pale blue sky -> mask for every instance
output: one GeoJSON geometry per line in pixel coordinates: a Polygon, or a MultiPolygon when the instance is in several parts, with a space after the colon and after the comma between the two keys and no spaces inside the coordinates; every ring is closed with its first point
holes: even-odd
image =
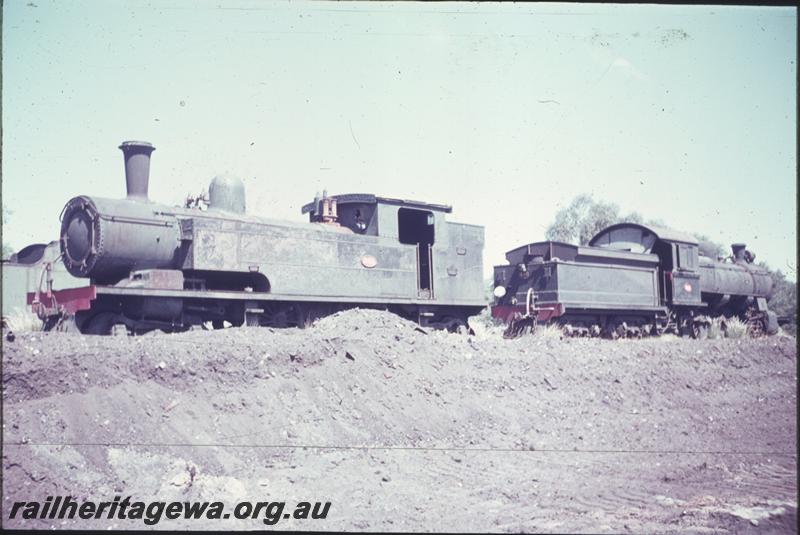
{"type": "Polygon", "coordinates": [[[548,222],[576,195],[584,192],[684,230],[702,232],[725,244],[746,241],[758,258],[796,277],[796,12],[795,8],[551,4],[291,3],[208,1],[5,1],[3,17],[3,203],[14,211],[4,230],[4,240],[16,247],[57,238],[60,208],[73,195],[124,196],[124,179],[119,141],[142,138],[155,144],[149,197],[172,205],[206,187],[213,175],[228,171],[246,180],[249,213],[301,221],[300,207],[325,187],[332,193],[367,192],[455,205],[452,219],[486,225],[486,272],[513,246],[542,239],[548,222]]]}

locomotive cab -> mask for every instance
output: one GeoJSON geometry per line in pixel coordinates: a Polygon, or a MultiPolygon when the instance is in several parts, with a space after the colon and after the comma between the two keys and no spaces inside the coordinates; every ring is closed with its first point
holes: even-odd
{"type": "Polygon", "coordinates": [[[659,290],[662,301],[669,305],[693,307],[703,306],[700,289],[699,256],[698,241],[691,235],[667,229],[633,223],[621,223],[605,228],[590,241],[589,246],[656,255],[659,259],[659,290]]]}
{"type": "MultiPolygon", "coordinates": [[[[302,207],[302,214],[309,214],[309,222],[331,225],[359,234],[391,239],[403,246],[412,246],[416,261],[417,297],[423,299],[433,299],[435,295],[434,281],[441,276],[441,272],[446,272],[447,286],[454,286],[449,280],[458,275],[459,267],[454,263],[443,266],[438,265],[436,256],[446,256],[445,261],[452,261],[453,255],[457,258],[466,256],[468,247],[456,247],[454,252],[447,245],[448,231],[462,230],[464,226],[447,222],[444,215],[452,212],[452,206],[409,200],[381,197],[370,194],[343,194],[329,197],[325,191],[322,196],[317,196],[313,202],[302,207]],[[440,250],[435,246],[440,235],[445,237],[445,244],[440,250]]],[[[469,250],[474,251],[474,236],[469,235],[469,250]]]]}

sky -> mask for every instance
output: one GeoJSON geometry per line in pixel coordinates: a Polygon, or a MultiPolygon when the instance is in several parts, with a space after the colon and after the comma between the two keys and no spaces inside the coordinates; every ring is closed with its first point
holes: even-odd
{"type": "Polygon", "coordinates": [[[796,279],[797,235],[797,9],[785,7],[577,4],[255,2],[218,0],[87,1],[7,0],[3,1],[2,94],[2,203],[10,211],[3,224],[3,241],[16,248],[58,238],[60,210],[69,198],[81,194],[118,198],[126,194],[120,141],[139,138],[156,145],[151,168],[150,199],[180,205],[188,194],[199,194],[216,174],[229,173],[244,179],[249,214],[303,222],[299,209],[324,188],[330,193],[362,192],[453,205],[451,220],[486,226],[485,273],[504,261],[504,251],[542,239],[556,212],[583,192],[683,231],[702,233],[721,243],[745,242],[758,258],[796,279]]]}

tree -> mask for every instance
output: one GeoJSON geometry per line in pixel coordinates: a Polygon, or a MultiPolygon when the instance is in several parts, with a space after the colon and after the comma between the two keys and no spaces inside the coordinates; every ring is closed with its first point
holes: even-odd
{"type": "MultiPolygon", "coordinates": [[[[669,228],[667,224],[659,219],[648,219],[646,222],[638,212],[632,212],[626,215],[620,215],[619,207],[615,204],[602,201],[596,201],[589,195],[582,194],[575,197],[568,207],[559,210],[556,214],[554,222],[547,228],[545,235],[547,240],[566,242],[581,245],[585,245],[601,230],[613,224],[624,222],[640,223],[649,226],[669,228]]],[[[713,259],[726,254],[726,248],[703,234],[694,234],[698,240],[700,253],[713,259]]]]}
{"type": "Polygon", "coordinates": [[[796,282],[787,279],[786,275],[780,270],[773,270],[764,262],[758,262],[758,266],[769,272],[773,282],[773,292],[769,307],[779,315],[792,315],[796,313],[797,288],[796,282]]]}
{"type": "Polygon", "coordinates": [[[706,235],[695,233],[695,236],[698,241],[700,253],[715,260],[719,257],[727,255],[727,249],[721,244],[714,241],[706,235]]]}
{"type": "Polygon", "coordinates": [[[595,201],[589,194],[576,196],[568,207],[559,210],[556,214],[554,222],[547,229],[545,235],[547,240],[557,241],[581,245],[585,245],[602,229],[615,223],[626,222],[642,223],[642,216],[635,212],[623,216],[619,215],[619,208],[616,204],[600,201],[595,201]]]}

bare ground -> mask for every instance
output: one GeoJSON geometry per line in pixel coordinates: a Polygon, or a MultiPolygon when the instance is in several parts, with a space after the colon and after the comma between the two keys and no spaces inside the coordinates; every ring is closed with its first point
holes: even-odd
{"type": "MultiPolygon", "coordinates": [[[[355,310],[334,315],[305,330],[237,329],[131,338],[91,337],[61,333],[29,333],[3,345],[3,526],[9,528],[145,528],[141,521],[110,520],[34,521],[8,520],[10,503],[63,494],[102,502],[118,495],[144,501],[220,500],[231,506],[238,501],[331,501],[327,520],[282,520],[273,528],[316,530],[695,533],[797,532],[797,378],[795,337],[696,341],[672,337],[618,341],[532,337],[509,341],[492,334],[473,336],[424,331],[386,312],[355,310]]],[[[179,529],[270,529],[260,519],[164,520],[155,527],[179,529]]]]}

